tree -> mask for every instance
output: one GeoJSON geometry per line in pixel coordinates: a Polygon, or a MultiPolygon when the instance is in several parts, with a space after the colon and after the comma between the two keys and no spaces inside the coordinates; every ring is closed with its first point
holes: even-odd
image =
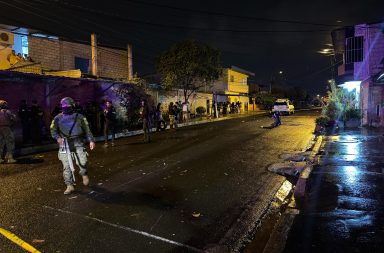
{"type": "Polygon", "coordinates": [[[346,100],[346,95],[345,91],[341,88],[337,87],[334,81],[330,84],[330,91],[328,91],[328,95],[329,99],[327,104],[323,109],[323,110],[322,114],[326,116],[331,120],[342,120],[344,116],[344,112],[349,103],[346,100]]]}
{"type": "Polygon", "coordinates": [[[220,62],[220,52],[217,50],[212,48],[207,45],[191,40],[185,40],[187,41],[182,41],[176,44],[166,51],[162,53],[158,60],[157,67],[162,79],[162,83],[167,89],[176,88],[183,89],[185,102],[187,102],[190,96],[195,92],[206,85],[210,85],[221,76],[222,70],[220,62]]]}
{"type": "Polygon", "coordinates": [[[125,123],[128,127],[128,129],[139,129],[141,126],[139,111],[140,108],[141,100],[146,100],[149,106],[153,107],[154,103],[150,95],[146,94],[145,90],[136,83],[126,83],[117,85],[113,88],[116,93],[120,105],[123,109],[123,112],[126,116],[126,121],[125,123]]]}

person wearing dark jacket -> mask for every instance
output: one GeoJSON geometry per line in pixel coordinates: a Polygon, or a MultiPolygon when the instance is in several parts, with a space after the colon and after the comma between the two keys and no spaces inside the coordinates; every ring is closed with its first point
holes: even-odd
{"type": "Polygon", "coordinates": [[[114,146],[115,135],[116,115],[116,111],[113,105],[111,100],[107,100],[109,101],[106,101],[104,112],[104,132],[105,140],[104,147],[108,147],[108,136],[110,132],[112,136],[111,145],[114,146]]]}
{"type": "Polygon", "coordinates": [[[177,127],[176,124],[176,116],[178,112],[177,110],[178,110],[177,106],[174,105],[173,102],[171,102],[168,108],[168,110],[170,129],[175,129],[177,127]]]}
{"type": "Polygon", "coordinates": [[[22,128],[22,132],[23,142],[25,144],[29,141],[30,137],[30,110],[27,104],[26,100],[22,100],[18,110],[18,115],[21,121],[22,128]]]}
{"type": "Polygon", "coordinates": [[[142,99],[140,108],[139,110],[140,116],[143,122],[144,141],[145,142],[150,142],[150,131],[151,127],[150,117],[150,110],[148,105],[146,101],[142,99]]]}

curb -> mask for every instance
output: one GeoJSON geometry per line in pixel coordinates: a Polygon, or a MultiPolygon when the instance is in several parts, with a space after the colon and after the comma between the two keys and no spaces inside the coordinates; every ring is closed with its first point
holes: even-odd
{"type": "MultiPolygon", "coordinates": [[[[190,126],[203,124],[227,120],[242,118],[246,117],[264,115],[269,112],[263,111],[259,111],[259,112],[239,114],[234,117],[228,116],[230,117],[225,117],[192,121],[185,123],[178,124],[178,128],[186,127],[190,126]]],[[[27,155],[35,153],[45,152],[57,149],[57,143],[49,143],[49,144],[27,147],[20,148],[15,150],[15,155],[20,156],[27,155]]],[[[143,130],[139,130],[131,131],[124,130],[121,132],[115,134],[115,138],[118,139],[128,137],[135,136],[143,134],[143,130]]],[[[99,136],[95,138],[96,142],[100,142],[104,141],[104,136],[99,136]]],[[[152,128],[152,132],[156,132],[156,128],[152,128]]],[[[167,126],[166,130],[170,130],[169,126],[167,126]]]]}
{"type": "Polygon", "coordinates": [[[294,196],[297,203],[298,204],[302,203],[303,200],[305,196],[305,194],[307,187],[307,182],[313,168],[313,164],[315,163],[317,153],[318,153],[321,146],[323,140],[323,136],[319,136],[316,141],[310,154],[309,159],[310,164],[306,166],[300,175],[295,187],[294,192],[294,196]]]}
{"type": "MultiPolygon", "coordinates": [[[[257,197],[260,202],[255,206],[256,201],[246,206],[244,211],[240,215],[217,244],[211,245],[207,245],[204,252],[207,253],[214,253],[218,252],[222,253],[239,252],[249,241],[249,236],[261,223],[271,206],[273,201],[276,200],[282,203],[290,199],[295,192],[296,187],[289,183],[292,187],[287,187],[288,180],[283,175],[278,182],[271,182],[271,186],[274,190],[269,192],[265,197],[261,196],[266,193],[259,193],[257,197]],[[252,220],[252,224],[243,222],[248,220],[252,220]],[[259,200],[268,199],[268,201],[261,201],[259,200]],[[283,194],[280,192],[286,192],[283,194]],[[221,251],[217,251],[218,248],[221,251]]],[[[311,164],[313,163],[320,147],[322,138],[312,135],[303,151],[304,152],[312,147],[313,147],[308,159],[311,164]]],[[[280,238],[282,234],[286,234],[286,231],[289,231],[291,223],[293,223],[293,219],[298,211],[293,209],[288,214],[282,214],[289,218],[289,223],[280,223],[280,218],[278,224],[279,228],[273,231],[274,235],[280,238]]],[[[272,245],[269,239],[266,246],[274,252],[282,252],[274,245],[272,245]]],[[[304,178],[305,172],[309,176],[311,166],[305,166],[303,171],[300,176],[304,178]]],[[[267,253],[271,253],[264,250],[263,252],[267,253]]],[[[305,187],[306,181],[303,181],[305,187]]]]}
{"type": "Polygon", "coordinates": [[[309,157],[309,164],[304,169],[300,175],[295,187],[294,188],[293,195],[287,208],[282,214],[277,223],[262,253],[280,253],[284,251],[286,243],[291,228],[294,222],[295,217],[300,213],[300,205],[304,200],[307,187],[307,182],[311,172],[313,168],[312,165],[316,163],[317,155],[323,141],[323,136],[318,136],[315,143],[313,144],[311,153],[309,157]]]}

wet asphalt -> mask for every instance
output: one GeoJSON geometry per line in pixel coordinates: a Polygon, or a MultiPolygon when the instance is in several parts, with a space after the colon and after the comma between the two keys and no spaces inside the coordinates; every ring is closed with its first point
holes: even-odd
{"type": "MultiPolygon", "coordinates": [[[[57,159],[57,152],[49,152],[19,158],[19,163],[12,165],[0,164],[0,227],[7,229],[43,252],[200,252],[206,245],[218,242],[237,219],[251,199],[255,198],[259,192],[268,190],[273,183],[283,179],[279,176],[266,171],[267,165],[280,160],[279,154],[286,152],[303,150],[311,137],[314,126],[314,120],[318,113],[306,111],[282,118],[283,125],[272,130],[260,128],[271,123],[271,118],[264,116],[255,116],[193,126],[152,134],[152,143],[142,143],[142,136],[119,139],[115,147],[103,148],[99,142],[95,151],[90,152],[89,172],[91,183],[89,187],[81,186],[81,177],[77,175],[76,193],[68,196],[62,195],[65,188],[62,178],[61,165],[57,159]]],[[[0,235],[0,252],[25,252],[17,246],[0,235]]]]}
{"type": "Polygon", "coordinates": [[[315,252],[338,252],[349,253],[370,252],[374,253],[384,252],[384,175],[384,131],[375,129],[344,130],[340,129],[325,137],[320,158],[320,163],[312,172],[309,183],[310,189],[300,214],[296,218],[288,238],[287,244],[284,252],[315,252]]]}

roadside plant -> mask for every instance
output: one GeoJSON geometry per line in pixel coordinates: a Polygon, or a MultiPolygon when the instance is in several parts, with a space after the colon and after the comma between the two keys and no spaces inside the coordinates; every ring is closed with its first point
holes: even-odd
{"type": "Polygon", "coordinates": [[[200,106],[196,108],[196,113],[199,115],[201,115],[205,113],[206,112],[206,108],[202,106],[200,106]]]}
{"type": "Polygon", "coordinates": [[[345,110],[344,119],[345,120],[347,121],[351,119],[360,119],[362,118],[361,111],[361,110],[353,108],[349,108],[345,110]]]}
{"type": "Polygon", "coordinates": [[[318,125],[322,127],[325,127],[328,123],[330,121],[329,117],[325,116],[320,116],[318,117],[317,117],[315,121],[316,125],[318,125]]]}
{"type": "Polygon", "coordinates": [[[330,85],[330,91],[328,91],[328,95],[329,99],[327,105],[323,108],[322,115],[328,117],[330,121],[334,121],[338,120],[343,119],[343,118],[345,107],[344,102],[345,104],[345,94],[344,90],[336,86],[336,85],[333,81],[330,85]]]}

